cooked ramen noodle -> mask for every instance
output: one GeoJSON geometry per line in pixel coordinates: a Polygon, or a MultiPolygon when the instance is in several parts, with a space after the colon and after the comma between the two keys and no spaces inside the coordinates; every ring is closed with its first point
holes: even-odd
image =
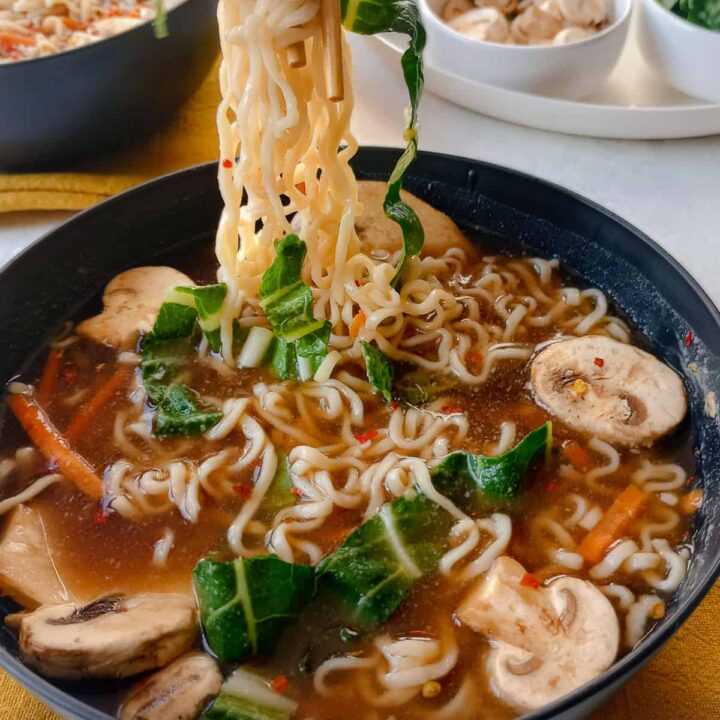
{"type": "Polygon", "coordinates": [[[423,36],[414,5],[386,2],[383,9],[403,17],[371,28],[364,3],[343,5],[342,23],[352,31],[404,30],[412,39],[403,65],[412,93],[405,154],[387,183],[356,180],[350,164],[357,145],[348,128],[353,104],[349,49],[335,31],[337,7],[311,0],[220,0],[219,19],[222,47],[219,178],[224,204],[212,263],[204,249],[175,258],[177,265],[134,268],[112,279],[95,314],[65,328],[51,343],[44,365],[9,383],[6,401],[18,422],[5,429],[0,473],[4,530],[0,546],[0,588],[26,611],[8,616],[25,663],[52,679],[150,677],[132,688],[117,709],[119,718],[328,719],[341,717],[451,720],[516,717],[563,696],[600,674],[650,632],[683,581],[691,554],[689,530],[703,492],[695,487],[684,419],[688,405],[682,379],[640,346],[644,340],[616,313],[602,291],[575,281],[554,259],[498,255],[475,230],[471,239],[446,215],[398,188],[417,143],[416,106],[423,36]]]}
{"type": "MultiPolygon", "coordinates": [[[[123,33],[155,18],[154,0],[44,0],[0,0],[0,64],[48,56],[77,48],[123,33]]],[[[163,0],[167,9],[179,5],[182,0],[163,0]]]]}

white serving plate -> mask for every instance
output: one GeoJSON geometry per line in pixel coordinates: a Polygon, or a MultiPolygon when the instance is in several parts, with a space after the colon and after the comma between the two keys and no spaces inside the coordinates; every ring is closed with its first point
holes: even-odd
{"type": "MultiPolygon", "coordinates": [[[[714,104],[680,93],[662,82],[643,61],[637,39],[636,23],[634,18],[628,39],[618,64],[605,85],[596,93],[580,101],[573,101],[512,91],[458,77],[443,68],[442,60],[433,56],[431,46],[426,54],[425,77],[427,90],[445,99],[474,111],[507,121],[540,129],[585,136],[619,139],[668,139],[697,137],[720,134],[720,104],[714,104]]],[[[378,38],[389,52],[402,52],[407,42],[400,36],[388,34],[378,38]]]]}

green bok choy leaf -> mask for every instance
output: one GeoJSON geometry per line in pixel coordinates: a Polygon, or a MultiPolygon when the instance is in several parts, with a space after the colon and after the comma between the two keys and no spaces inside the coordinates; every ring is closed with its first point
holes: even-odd
{"type": "Polygon", "coordinates": [[[418,6],[415,0],[341,0],[341,12],[343,25],[347,30],[364,35],[372,35],[387,32],[397,32],[408,36],[409,44],[401,59],[401,65],[410,100],[407,124],[404,135],[407,144],[388,181],[388,188],[384,203],[384,213],[401,227],[403,242],[400,259],[392,285],[399,288],[407,259],[419,253],[424,245],[424,230],[418,217],[411,207],[401,200],[400,193],[406,171],[417,156],[418,120],[418,108],[424,85],[423,62],[423,52],[426,41],[426,34],[420,19],[418,6]]]}
{"type": "MultiPolygon", "coordinates": [[[[350,621],[366,632],[386,621],[403,601],[413,584],[422,577],[436,570],[440,558],[448,546],[450,529],[455,521],[449,513],[418,491],[414,498],[402,497],[384,505],[378,513],[350,534],[339,548],[318,566],[318,573],[324,587],[328,587],[343,601],[350,613],[350,621]]],[[[501,456],[491,458],[465,453],[454,453],[430,473],[437,490],[446,495],[465,513],[486,511],[517,496],[532,461],[551,448],[551,424],[547,423],[529,434],[513,448],[501,456]]]]}
{"type": "Polygon", "coordinates": [[[221,661],[240,661],[272,651],[281,633],[310,601],[315,591],[314,569],[304,565],[287,563],[273,554],[245,559],[239,558],[231,562],[220,562],[209,557],[199,561],[193,572],[193,581],[200,608],[205,637],[212,650],[221,661]]]}

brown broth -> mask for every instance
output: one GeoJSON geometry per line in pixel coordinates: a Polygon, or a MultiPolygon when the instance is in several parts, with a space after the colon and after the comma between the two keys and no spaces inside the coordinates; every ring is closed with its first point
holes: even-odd
{"type": "MultiPolygon", "coordinates": [[[[217,502],[205,497],[197,524],[183,520],[177,510],[132,521],[111,512],[107,517],[98,503],[91,502],[69,483],[56,484],[31,503],[41,513],[59,572],[73,594],[87,600],[113,592],[190,590],[190,572],[197,561],[212,551],[228,554],[224,533],[244,503],[241,495],[217,502]],[[164,569],[153,565],[153,547],[167,528],[175,533],[175,543],[164,569]]],[[[372,637],[334,648],[359,654],[369,651],[374,636],[381,632],[399,637],[422,633],[436,637],[442,628],[453,628],[460,650],[460,658],[453,672],[442,680],[442,692],[434,699],[417,698],[399,708],[375,709],[368,705],[351,681],[343,684],[343,694],[326,700],[313,693],[311,674],[297,670],[302,655],[315,638],[333,626],[332,618],[304,615],[301,623],[288,632],[282,643],[289,648],[268,661],[268,669],[288,675],[293,696],[300,700],[299,716],[321,720],[350,717],[411,719],[448,701],[469,673],[475,679],[473,708],[466,717],[503,720],[516,714],[498,701],[490,690],[483,667],[488,646],[485,640],[453,620],[453,613],[468,586],[452,585],[438,575],[418,581],[398,612],[372,637]]],[[[463,449],[484,454],[497,442],[497,429],[502,421],[515,421],[518,439],[552,417],[534,403],[528,388],[527,363],[515,360],[498,366],[485,384],[472,388],[459,386],[443,394],[448,405],[461,407],[469,416],[471,428],[463,449]]],[[[588,439],[555,421],[553,456],[526,479],[521,498],[508,510],[513,522],[513,537],[508,553],[543,580],[569,571],[550,566],[542,544],[533,540],[531,521],[544,513],[561,520],[573,507],[569,497],[578,487],[558,476],[559,465],[568,463],[561,448],[572,440],[586,446],[588,439]]],[[[61,371],[52,397],[44,410],[62,433],[78,410],[119,368],[115,353],[82,338],[64,350],[61,371]],[[77,391],[85,391],[81,401],[71,403],[77,391]]],[[[117,392],[73,446],[99,471],[123,457],[112,436],[115,414],[128,405],[128,384],[117,392]]],[[[190,367],[187,383],[202,394],[223,398],[248,396],[257,380],[274,381],[262,371],[238,371],[226,376],[195,360],[190,367]]],[[[631,482],[630,476],[643,459],[680,463],[691,472],[692,464],[688,437],[682,436],[647,450],[620,450],[621,466],[605,483],[617,494],[631,482]]],[[[202,460],[210,454],[205,442],[197,439],[163,439],[145,447],[152,456],[150,467],[175,459],[202,460]]],[[[336,512],[312,538],[328,553],[362,520],[360,511],[336,512]]],[[[367,430],[387,426],[390,411],[379,401],[366,406],[367,430]]],[[[28,442],[17,429],[5,433],[0,457],[5,457],[28,442]]],[[[47,471],[46,465],[7,485],[3,495],[10,496],[47,471]]],[[[678,526],[665,536],[673,546],[684,541],[691,521],[684,516],[678,526]]],[[[553,337],[556,327],[532,328],[523,340],[537,342],[553,337]]],[[[605,509],[612,503],[613,494],[595,494],[584,487],[583,497],[605,509]]],[[[647,587],[621,572],[611,578],[639,591],[647,587]]],[[[286,453],[295,443],[277,431],[271,438],[286,453]]],[[[653,496],[642,519],[661,511],[662,503],[653,496]]],[[[323,426],[325,445],[337,437],[338,427],[323,426]]],[[[38,368],[25,379],[36,383],[42,370],[38,368]]],[[[603,457],[590,453],[595,466],[603,464],[603,457]]],[[[574,528],[571,533],[578,542],[584,531],[574,528]]],[[[552,290],[560,290],[560,280],[555,276],[552,290]]],[[[570,574],[587,578],[585,569],[570,574]]],[[[224,444],[230,448],[237,441],[229,438],[224,444]]]]}

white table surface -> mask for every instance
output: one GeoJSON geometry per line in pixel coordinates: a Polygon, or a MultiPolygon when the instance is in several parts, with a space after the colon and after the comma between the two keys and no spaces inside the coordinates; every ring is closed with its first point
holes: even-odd
{"type": "MultiPolygon", "coordinates": [[[[669,141],[617,141],[574,137],[520,127],[475,114],[426,93],[421,109],[420,148],[490,161],[554,181],[604,205],[647,233],[684,264],[720,305],[720,137],[669,141]]],[[[353,120],[354,131],[361,144],[399,145],[406,95],[397,64],[371,39],[353,37],[356,105],[353,120]]],[[[55,212],[0,214],[0,266],[71,214],[55,212]]]]}

